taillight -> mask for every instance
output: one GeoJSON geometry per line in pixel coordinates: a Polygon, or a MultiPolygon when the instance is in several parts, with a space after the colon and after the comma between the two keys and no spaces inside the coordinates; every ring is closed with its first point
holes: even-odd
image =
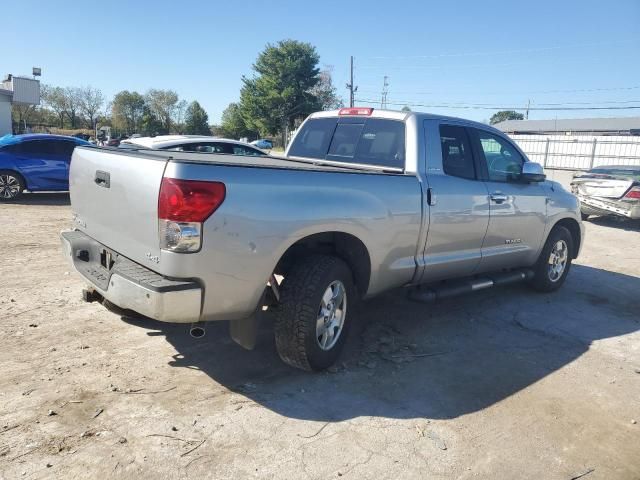
{"type": "Polygon", "coordinates": [[[373,113],[373,108],[357,107],[349,107],[345,108],[341,108],[338,113],[341,116],[346,115],[365,116],[369,116],[373,113]]]}
{"type": "Polygon", "coordinates": [[[624,198],[631,199],[640,199],[640,187],[632,187],[627,193],[624,198]]]}
{"type": "Polygon", "coordinates": [[[160,248],[178,252],[192,252],[200,250],[202,233],[202,223],[223,203],[226,193],[225,185],[220,182],[185,180],[169,178],[163,178],[160,189],[158,207],[160,248]]]}

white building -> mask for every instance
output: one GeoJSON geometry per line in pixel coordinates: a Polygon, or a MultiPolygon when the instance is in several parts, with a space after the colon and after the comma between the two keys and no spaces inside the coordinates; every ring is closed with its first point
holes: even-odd
{"type": "Polygon", "coordinates": [[[0,136],[12,133],[12,124],[11,113],[13,104],[32,105],[40,105],[40,83],[38,80],[26,77],[13,76],[8,74],[0,84],[0,136]]]}

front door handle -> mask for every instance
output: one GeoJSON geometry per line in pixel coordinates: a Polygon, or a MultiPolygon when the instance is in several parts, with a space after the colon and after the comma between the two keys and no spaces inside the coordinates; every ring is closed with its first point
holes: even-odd
{"type": "Polygon", "coordinates": [[[499,192],[494,193],[490,194],[490,200],[494,202],[500,204],[505,202],[508,200],[508,196],[499,192]]]}

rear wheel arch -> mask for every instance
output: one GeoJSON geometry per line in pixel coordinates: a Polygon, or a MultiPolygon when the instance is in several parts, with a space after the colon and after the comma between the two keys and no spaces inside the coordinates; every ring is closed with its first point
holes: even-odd
{"type": "Polygon", "coordinates": [[[282,255],[275,268],[274,273],[285,276],[288,271],[298,262],[307,257],[316,254],[333,255],[343,260],[352,272],[354,283],[360,296],[364,296],[368,290],[371,273],[371,260],[369,251],[364,243],[354,235],[338,231],[331,231],[309,235],[296,241],[282,255]]]}

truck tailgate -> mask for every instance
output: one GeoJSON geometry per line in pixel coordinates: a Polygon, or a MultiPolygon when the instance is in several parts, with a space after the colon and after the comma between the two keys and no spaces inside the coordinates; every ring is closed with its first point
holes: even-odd
{"type": "Polygon", "coordinates": [[[74,219],[74,226],[107,247],[134,261],[152,268],[160,254],[157,213],[159,190],[168,158],[161,156],[137,152],[120,152],[88,147],[74,149],[70,170],[70,195],[74,219]]]}

